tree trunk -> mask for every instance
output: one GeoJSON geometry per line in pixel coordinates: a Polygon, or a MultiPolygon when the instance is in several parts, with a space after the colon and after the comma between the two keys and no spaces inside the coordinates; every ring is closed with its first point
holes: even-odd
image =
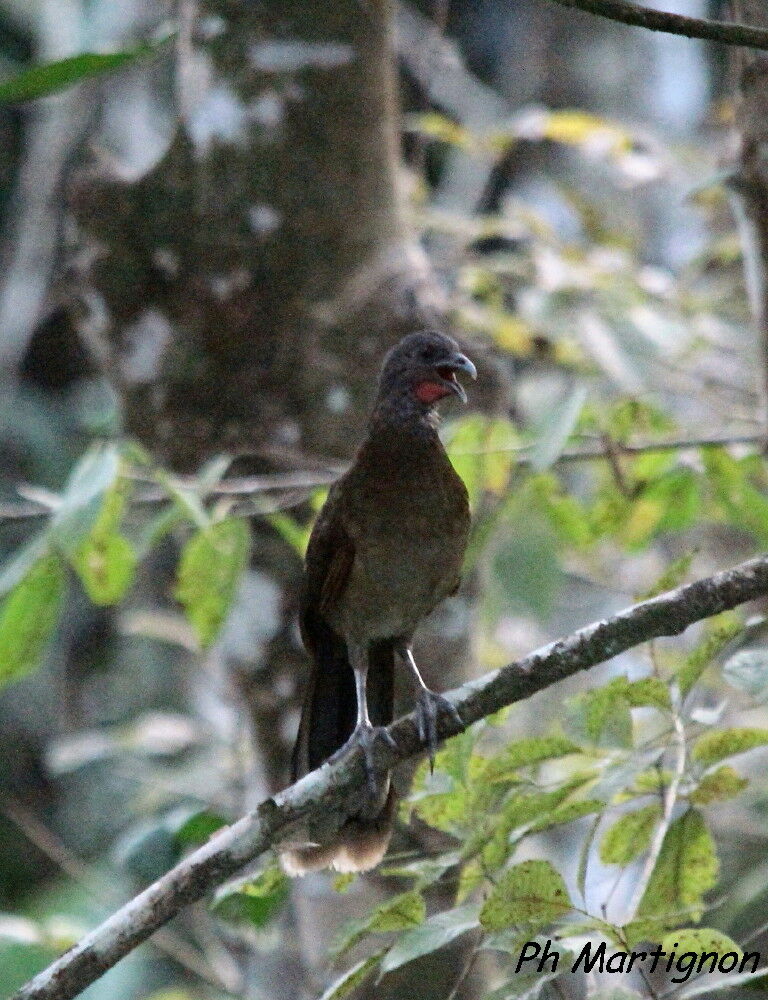
{"type": "MultiPolygon", "coordinates": [[[[122,395],[126,430],[171,467],[196,470],[210,456],[224,452],[243,456],[242,469],[310,466],[351,456],[360,437],[384,350],[406,332],[441,320],[441,298],[407,223],[399,192],[399,126],[389,0],[340,0],[330,5],[268,0],[259,4],[202,0],[197,8],[185,0],[174,66],[180,128],[164,156],[141,178],[127,181],[103,157],[80,173],[71,188],[71,205],[79,227],[77,254],[84,299],[97,302],[105,337],[104,356],[122,395]]],[[[258,747],[260,780],[270,792],[284,783],[292,726],[307,661],[296,640],[295,613],[300,561],[271,530],[258,521],[254,563],[240,603],[258,638],[244,656],[242,641],[221,648],[258,747]]],[[[299,902],[306,954],[333,929],[346,900],[305,879],[299,902]]],[[[464,677],[470,621],[460,598],[456,606],[463,618],[460,636],[429,651],[440,686],[449,687],[464,677]]],[[[300,975],[269,966],[268,978],[296,984],[300,975]]],[[[436,996],[451,988],[434,976],[436,996]]]]}
{"type": "MultiPolygon", "coordinates": [[[[736,125],[739,142],[738,164],[730,184],[741,232],[748,291],[758,337],[759,370],[761,374],[762,402],[760,417],[764,429],[768,434],[768,55],[759,51],[734,47],[732,64],[737,77],[737,100],[736,125]]],[[[768,27],[768,9],[762,0],[732,0],[733,17],[738,21],[762,28],[768,27]]]]}

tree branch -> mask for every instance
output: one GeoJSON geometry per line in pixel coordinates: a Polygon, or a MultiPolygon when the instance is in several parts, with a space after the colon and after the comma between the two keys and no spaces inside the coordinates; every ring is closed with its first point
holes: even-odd
{"type": "Polygon", "coordinates": [[[618,22],[647,29],[694,38],[764,50],[768,50],[768,31],[744,24],[702,19],[640,7],[627,0],[551,0],[561,6],[577,9],[618,22]]]}
{"type": "MultiPolygon", "coordinates": [[[[356,749],[333,765],[324,765],[221,832],[141,893],[15,994],[13,1000],[70,1000],[192,902],[198,901],[272,846],[301,831],[317,838],[330,835],[359,805],[359,790],[365,780],[360,750],[356,749]]],[[[611,617],[589,625],[501,669],[464,684],[449,695],[467,726],[513,703],[529,697],[555,683],[651,639],[681,634],[689,625],[768,594],[768,554],[631,607],[611,617]]],[[[380,763],[385,768],[427,749],[419,739],[414,716],[409,714],[388,727],[398,750],[382,748],[380,763]]],[[[440,720],[439,732],[442,739],[457,734],[461,727],[447,715],[440,720]]]]}

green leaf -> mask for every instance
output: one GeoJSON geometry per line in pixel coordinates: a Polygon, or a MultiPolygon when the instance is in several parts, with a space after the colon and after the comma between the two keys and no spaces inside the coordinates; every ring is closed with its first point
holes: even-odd
{"type": "Polygon", "coordinates": [[[731,766],[724,765],[704,776],[697,786],[690,795],[690,801],[696,804],[703,805],[716,801],[722,801],[735,797],[749,784],[748,780],[740,775],[731,766]]]}
{"type": "Polygon", "coordinates": [[[723,666],[722,671],[724,679],[733,687],[744,692],[754,699],[761,701],[768,699],[768,649],[762,647],[741,650],[727,659],[723,666]]]}
{"type": "MultiPolygon", "coordinates": [[[[559,950],[561,957],[556,971],[552,971],[549,962],[542,972],[519,972],[510,980],[490,993],[485,995],[484,1000],[537,1000],[542,994],[547,984],[567,971],[568,963],[573,957],[559,950]]],[[[519,955],[522,947],[527,942],[518,940],[518,947],[512,954],[519,955]]]]}
{"type": "Polygon", "coordinates": [[[627,865],[648,849],[654,829],[661,815],[661,810],[657,803],[625,814],[605,832],[600,845],[599,854],[601,861],[607,864],[627,865]]]}
{"type": "Polygon", "coordinates": [[[542,822],[556,810],[573,791],[573,787],[567,784],[561,788],[550,792],[536,792],[528,794],[515,793],[503,806],[498,816],[493,821],[492,833],[482,851],[483,866],[487,870],[495,870],[504,864],[512,848],[510,836],[513,831],[526,827],[535,822],[542,822]]]}
{"type": "Polygon", "coordinates": [[[61,498],[61,503],[54,513],[51,524],[51,537],[56,545],[68,556],[73,555],[81,543],[90,533],[100,514],[106,493],[117,481],[120,470],[120,461],[117,449],[113,444],[95,446],[88,451],[72,470],[61,498]]]}
{"type": "Polygon", "coordinates": [[[388,951],[381,965],[382,974],[388,973],[417,958],[430,953],[446,945],[460,936],[478,927],[479,923],[479,906],[472,904],[468,904],[435,915],[420,926],[406,931],[388,951]]]}
{"type": "Polygon", "coordinates": [[[412,890],[395,897],[380,905],[374,912],[368,924],[368,930],[379,932],[387,932],[403,930],[418,926],[425,922],[426,914],[426,906],[420,892],[412,890]]]}
{"type": "Polygon", "coordinates": [[[535,506],[542,510],[559,539],[566,544],[579,548],[584,548],[594,541],[595,534],[591,520],[589,509],[572,496],[565,492],[558,478],[551,474],[543,473],[531,477],[526,485],[535,506]]]}
{"type": "Polygon", "coordinates": [[[340,894],[346,893],[355,881],[358,875],[352,871],[347,873],[340,873],[333,877],[332,884],[333,890],[340,894]]]}
{"type": "Polygon", "coordinates": [[[7,561],[0,569],[0,596],[4,596],[11,590],[18,585],[37,561],[48,552],[49,545],[46,533],[42,532],[34,537],[10,555],[7,561]]]}
{"type": "Polygon", "coordinates": [[[250,531],[244,519],[228,518],[200,531],[191,538],[185,547],[180,560],[175,596],[183,606],[202,647],[207,647],[218,635],[235,595],[240,579],[248,564],[250,548],[250,531]]]}
{"type": "Polygon", "coordinates": [[[568,704],[571,715],[571,723],[594,743],[606,743],[610,745],[631,746],[632,734],[630,708],[651,707],[664,711],[670,708],[670,696],[666,685],[658,678],[650,677],[632,681],[625,677],[616,677],[601,687],[572,698],[568,704]]]}
{"type": "Polygon", "coordinates": [[[563,578],[556,545],[556,540],[547,525],[536,523],[528,510],[519,530],[505,533],[493,553],[490,598],[490,609],[492,613],[532,614],[541,620],[551,616],[563,578]]]}
{"type": "Polygon", "coordinates": [[[380,904],[367,918],[349,922],[342,930],[338,938],[332,946],[332,954],[337,958],[354,946],[369,933],[382,933],[405,930],[422,925],[426,917],[426,905],[419,890],[410,890],[380,904]]]}
{"type": "MultiPolygon", "coordinates": [[[[656,677],[649,677],[631,681],[619,678],[615,688],[628,702],[631,708],[644,707],[652,707],[663,711],[670,709],[671,705],[669,692],[665,683],[656,677]]],[[[614,690],[614,681],[608,685],[608,690],[614,690]]]]}
{"type": "Polygon", "coordinates": [[[555,826],[567,824],[597,812],[602,812],[606,805],[602,800],[592,799],[587,799],[566,804],[556,809],[548,815],[543,816],[531,825],[528,831],[529,834],[540,832],[555,826]]]}
{"type": "Polygon", "coordinates": [[[108,605],[118,603],[132,583],[137,563],[137,555],[132,545],[119,532],[126,501],[126,490],[121,482],[109,487],[103,498],[101,508],[89,533],[71,555],[72,564],[91,600],[98,605],[108,605]]]}
{"type": "Polygon", "coordinates": [[[17,918],[18,922],[29,925],[29,933],[22,939],[4,934],[0,927],[0,981],[3,997],[9,997],[30,979],[56,959],[60,953],[45,937],[44,933],[33,924],[23,918],[17,918]]]}
{"type": "Polygon", "coordinates": [[[257,877],[249,876],[223,888],[216,894],[212,908],[213,912],[223,919],[233,923],[246,923],[258,928],[263,927],[275,917],[289,896],[289,878],[276,866],[271,866],[262,871],[257,877]]]}
{"type": "Polygon", "coordinates": [[[116,534],[90,537],[79,549],[73,561],[73,565],[89,597],[94,604],[103,606],[116,604],[123,598],[133,581],[137,563],[136,552],[126,538],[116,534]]]}
{"type": "Polygon", "coordinates": [[[746,752],[757,747],[768,745],[768,729],[743,727],[714,731],[705,734],[698,739],[693,748],[692,758],[707,767],[728,757],[746,752]]]}
{"type": "Polygon", "coordinates": [[[582,842],[577,870],[577,887],[583,902],[586,902],[586,882],[592,846],[602,819],[602,815],[598,814],[594,820],[587,835],[582,842]]]}
{"type": "Polygon", "coordinates": [[[738,635],[743,631],[743,624],[732,612],[727,612],[711,620],[707,625],[708,635],[687,657],[677,672],[677,680],[681,694],[685,697],[697,682],[704,671],[721,651],[738,635]]]}
{"type": "Polygon", "coordinates": [[[35,66],[10,79],[0,83],[0,103],[15,103],[36,99],[67,88],[86,79],[102,75],[156,54],[159,49],[168,42],[171,35],[158,41],[146,43],[122,51],[111,53],[83,53],[54,62],[35,66]]]}
{"type": "Polygon", "coordinates": [[[277,512],[269,515],[266,519],[278,533],[296,552],[302,559],[307,548],[313,525],[311,521],[307,523],[301,523],[289,515],[283,512],[277,512]]]}
{"type": "Polygon", "coordinates": [[[716,884],[719,866],[714,843],[701,814],[696,809],[689,809],[685,814],[671,824],[664,839],[658,860],[637,911],[637,919],[625,929],[630,943],[649,938],[655,939],[660,932],[674,926],[685,915],[697,921],[703,912],[703,895],[716,884]]]}
{"type": "Polygon", "coordinates": [[[662,950],[669,952],[673,950],[679,953],[690,952],[700,955],[706,952],[714,952],[721,956],[729,952],[736,953],[740,958],[744,955],[741,947],[728,936],[720,931],[709,928],[682,928],[667,934],[661,941],[662,950]]]}
{"type": "Polygon", "coordinates": [[[679,467],[669,471],[643,489],[639,497],[633,500],[628,519],[622,531],[623,540],[632,550],[644,547],[650,539],[666,532],[683,530],[695,523],[700,507],[700,488],[698,475],[691,469],[679,467]]]}
{"type": "Polygon", "coordinates": [[[320,1000],[340,1000],[361,985],[379,963],[386,950],[383,949],[375,954],[361,960],[340,976],[323,994],[320,1000]]]}
{"type": "Polygon", "coordinates": [[[499,930],[518,924],[545,925],[559,918],[569,911],[572,905],[563,878],[548,861],[534,860],[524,862],[503,873],[482,908],[479,919],[487,930],[499,930]]]}
{"type": "Polygon", "coordinates": [[[548,737],[537,737],[511,742],[490,760],[485,775],[487,780],[493,780],[497,776],[520,768],[537,764],[543,761],[560,758],[570,754],[579,753],[581,748],[570,740],[562,736],[552,736],[548,737]]]}
{"type": "Polygon", "coordinates": [[[447,452],[455,470],[462,479],[467,489],[471,505],[474,509],[482,495],[487,492],[500,496],[506,491],[515,461],[514,447],[518,444],[517,433],[512,422],[505,418],[492,418],[478,414],[472,414],[452,422],[447,431],[447,452]]]}
{"type": "Polygon", "coordinates": [[[174,832],[175,839],[180,846],[200,845],[208,841],[215,832],[227,825],[227,820],[222,816],[207,809],[192,812],[174,832]]]}
{"type": "Polygon", "coordinates": [[[456,900],[457,904],[463,904],[478,886],[483,882],[485,875],[482,865],[478,859],[474,858],[463,865],[459,877],[456,896],[456,900]]]}
{"type": "Polygon", "coordinates": [[[586,386],[578,385],[572,387],[569,392],[552,407],[538,426],[537,440],[529,454],[529,462],[534,471],[543,472],[559,457],[575,427],[587,396],[586,386]]]}
{"type": "Polygon", "coordinates": [[[65,581],[64,569],[57,555],[47,555],[37,561],[5,599],[0,610],[0,686],[19,679],[24,676],[37,666],[50,639],[57,622],[65,581]]]}

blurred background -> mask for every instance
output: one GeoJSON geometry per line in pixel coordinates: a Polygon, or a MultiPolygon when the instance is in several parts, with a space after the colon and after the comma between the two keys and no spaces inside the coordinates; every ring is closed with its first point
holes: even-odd
{"type": "MultiPolygon", "coordinates": [[[[0,76],[77,53],[126,50],[149,41],[152,53],[36,101],[0,105],[0,550],[5,591],[16,579],[13,559],[35,549],[77,463],[92,444],[126,434],[141,444],[124,529],[136,560],[112,597],[71,566],[58,624],[41,666],[0,693],[0,993],[5,997],[69,943],[174,863],[189,846],[285,784],[305,664],[294,620],[301,550],[323,489],[354,452],[386,347],[411,328],[435,323],[456,333],[481,372],[467,411],[446,413],[445,439],[471,493],[476,524],[462,590],[424,628],[418,655],[434,687],[445,689],[633,602],[680,559],[690,579],[753,554],[768,536],[760,456],[764,431],[763,245],[750,145],[768,120],[765,66],[717,46],[622,26],[540,0],[437,0],[388,6],[379,0],[340,0],[333,7],[240,0],[0,0],[0,76]],[[206,650],[182,611],[173,579],[190,525],[150,490],[160,467],[188,477],[179,503],[219,505],[252,521],[252,553],[223,630],[206,650]],[[223,476],[240,487],[216,492],[223,476]]],[[[83,994],[91,1000],[199,1000],[319,996],[328,980],[328,946],[339,927],[391,890],[386,876],[374,874],[338,891],[329,875],[312,876],[256,905],[233,893],[191,909],[83,994]]],[[[723,860],[723,928],[733,935],[760,922],[767,891],[764,774],[758,770],[751,792],[711,817],[723,860]]],[[[516,736],[549,731],[562,720],[564,700],[618,671],[637,677],[649,668],[640,649],[515,708],[508,724],[516,736]]],[[[447,997],[464,960],[460,949],[407,966],[359,995],[447,997]]],[[[699,709],[742,717],[748,696],[713,678],[699,709]]],[[[536,848],[569,869],[583,830],[544,836],[536,848]]],[[[716,0],[667,0],[661,7],[696,17],[729,15],[716,0]]],[[[402,825],[393,851],[430,850],[434,831],[402,825]]],[[[612,877],[596,867],[591,888],[597,900],[612,877]]],[[[766,724],[760,705],[748,707],[750,725],[766,724]]],[[[767,21],[756,3],[735,13],[767,21]]],[[[456,995],[483,995],[470,978],[456,995]]]]}

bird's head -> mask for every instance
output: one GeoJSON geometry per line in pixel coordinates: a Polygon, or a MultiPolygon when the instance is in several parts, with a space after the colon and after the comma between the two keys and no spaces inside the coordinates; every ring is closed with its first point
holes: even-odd
{"type": "Polygon", "coordinates": [[[436,331],[426,330],[407,335],[391,349],[384,361],[380,382],[380,397],[404,397],[417,403],[420,408],[431,410],[438,401],[452,394],[457,395],[463,402],[467,401],[466,392],[457,378],[457,373],[464,373],[474,380],[477,376],[475,365],[461,352],[457,343],[446,335],[436,331]]]}

